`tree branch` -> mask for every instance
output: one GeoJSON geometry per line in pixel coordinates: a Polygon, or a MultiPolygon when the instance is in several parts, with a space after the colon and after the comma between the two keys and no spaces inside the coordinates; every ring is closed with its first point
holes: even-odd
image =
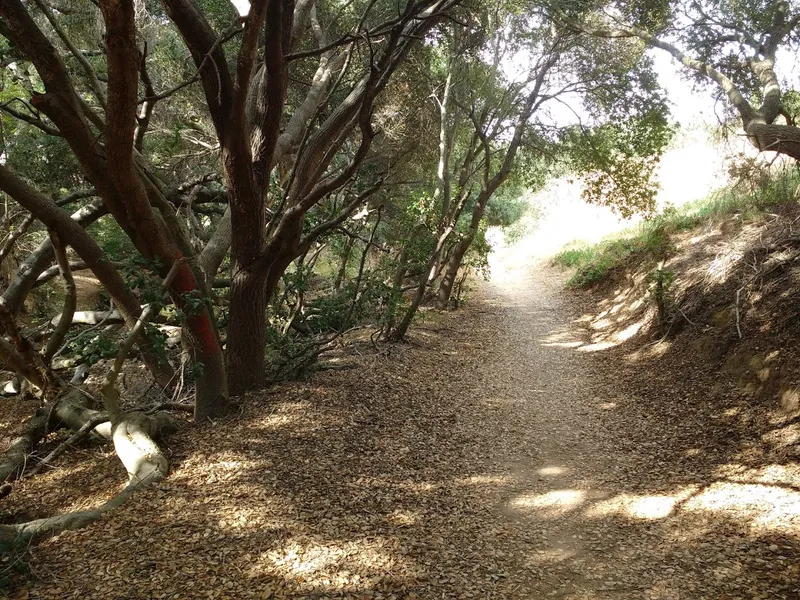
{"type": "Polygon", "coordinates": [[[43,355],[45,364],[50,364],[51,360],[63,342],[72,324],[73,317],[77,304],[77,290],[66,253],[66,249],[56,231],[50,230],[50,238],[54,248],[59,271],[64,280],[66,294],[59,321],[47,342],[43,355]]]}

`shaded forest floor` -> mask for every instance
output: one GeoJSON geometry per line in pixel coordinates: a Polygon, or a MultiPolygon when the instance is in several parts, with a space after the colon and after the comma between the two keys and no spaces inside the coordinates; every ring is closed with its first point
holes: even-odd
{"type": "MultiPolygon", "coordinates": [[[[482,286],[463,311],[432,316],[412,331],[411,342],[378,355],[367,345],[349,349],[355,369],[317,373],[310,382],[287,385],[247,398],[240,413],[218,423],[184,427],[166,443],[174,467],[170,477],[91,528],[63,534],[32,549],[29,580],[19,598],[470,598],[671,599],[800,598],[800,469],[784,438],[770,434],[769,418],[743,419],[745,412],[767,414],[702,365],[655,357],[644,359],[622,347],[594,348],[585,324],[599,308],[563,291],[564,274],[542,265],[520,264],[482,286]]],[[[59,469],[19,485],[1,507],[6,513],[29,519],[95,504],[122,484],[123,474],[110,448],[87,446],[63,460],[59,469]]]]}

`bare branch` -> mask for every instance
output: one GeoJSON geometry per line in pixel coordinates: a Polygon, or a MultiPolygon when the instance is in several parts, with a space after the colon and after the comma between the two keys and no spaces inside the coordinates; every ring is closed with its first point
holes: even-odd
{"type": "Polygon", "coordinates": [[[93,68],[87,59],[85,54],[77,48],[69,37],[59,24],[49,7],[41,0],[32,0],[45,16],[58,36],[69,50],[81,67],[86,75],[89,85],[102,108],[106,110],[106,96],[101,84],[93,68]]]}
{"type": "Polygon", "coordinates": [[[69,330],[77,304],[77,290],[66,253],[66,249],[56,231],[50,230],[50,238],[54,248],[60,274],[64,280],[66,294],[59,321],[47,342],[43,355],[45,364],[49,364],[52,358],[63,342],[69,330]]]}
{"type": "Polygon", "coordinates": [[[13,249],[18,239],[25,234],[32,223],[36,220],[34,214],[29,214],[8,236],[0,250],[0,265],[5,260],[13,249]]]}
{"type": "MultiPolygon", "coordinates": [[[[109,419],[114,426],[118,421],[121,415],[121,410],[119,404],[119,393],[116,387],[116,381],[123,366],[134,345],[144,328],[159,308],[155,303],[151,303],[143,310],[121,345],[111,369],[106,376],[101,391],[106,409],[109,415],[109,419]]],[[[163,282],[161,290],[162,294],[166,294],[185,262],[185,257],[174,262],[163,282]]]]}

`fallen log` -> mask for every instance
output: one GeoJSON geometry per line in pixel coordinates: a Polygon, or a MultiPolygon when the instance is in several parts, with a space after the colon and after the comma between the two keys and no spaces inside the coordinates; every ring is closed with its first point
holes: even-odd
{"type": "MultiPolygon", "coordinates": [[[[101,391],[108,421],[100,423],[106,417],[101,412],[89,408],[75,396],[81,391],[72,392],[50,406],[47,411],[41,408],[30,422],[25,434],[12,444],[13,453],[7,452],[0,466],[0,475],[20,477],[32,450],[54,425],[63,423],[81,435],[97,422],[92,430],[113,441],[116,452],[128,474],[128,483],[124,489],[110,500],[91,510],[74,512],[20,524],[0,525],[0,542],[11,544],[28,544],[43,537],[82,527],[101,519],[103,515],[126,502],[136,490],[167,475],[169,462],[155,441],[158,437],[175,429],[177,424],[174,418],[165,413],[124,412],[121,408],[119,392],[116,388],[116,380],[133,345],[156,309],[151,304],[142,313],[120,348],[112,368],[106,377],[101,391]]],[[[181,266],[181,261],[176,261],[164,281],[163,288],[167,289],[181,266]]],[[[0,494],[9,492],[3,487],[0,494]]]]}
{"type": "Polygon", "coordinates": [[[94,509],[73,512],[19,524],[0,525],[0,542],[23,547],[47,537],[69,530],[81,528],[100,520],[108,512],[122,505],[138,490],[165,477],[168,473],[168,461],[153,439],[174,426],[174,422],[169,415],[163,414],[149,416],[139,413],[129,413],[114,428],[113,437],[116,451],[128,471],[129,481],[121,492],[94,509]]]}

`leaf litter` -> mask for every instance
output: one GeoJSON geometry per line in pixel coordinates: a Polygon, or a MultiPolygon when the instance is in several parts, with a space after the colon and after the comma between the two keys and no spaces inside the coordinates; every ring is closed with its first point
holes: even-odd
{"type": "MultiPolygon", "coordinates": [[[[308,381],[287,384],[243,398],[240,412],[218,422],[184,426],[164,443],[172,462],[171,475],[95,525],[62,534],[32,549],[31,576],[18,598],[306,598],[399,599],[470,598],[672,599],[799,598],[800,475],[795,460],[741,464],[738,444],[726,442],[728,425],[703,408],[703,388],[716,376],[693,371],[682,381],[666,366],[658,379],[619,352],[580,352],[587,338],[580,324],[580,313],[593,309],[562,292],[563,277],[543,267],[533,271],[527,267],[505,281],[484,285],[464,310],[444,315],[432,313],[412,333],[410,343],[370,352],[354,344],[342,350],[355,369],[318,372],[308,381]]],[[[4,502],[4,511],[33,518],[94,505],[113,494],[125,479],[109,447],[89,446],[63,456],[53,471],[20,484],[4,502]]]]}

